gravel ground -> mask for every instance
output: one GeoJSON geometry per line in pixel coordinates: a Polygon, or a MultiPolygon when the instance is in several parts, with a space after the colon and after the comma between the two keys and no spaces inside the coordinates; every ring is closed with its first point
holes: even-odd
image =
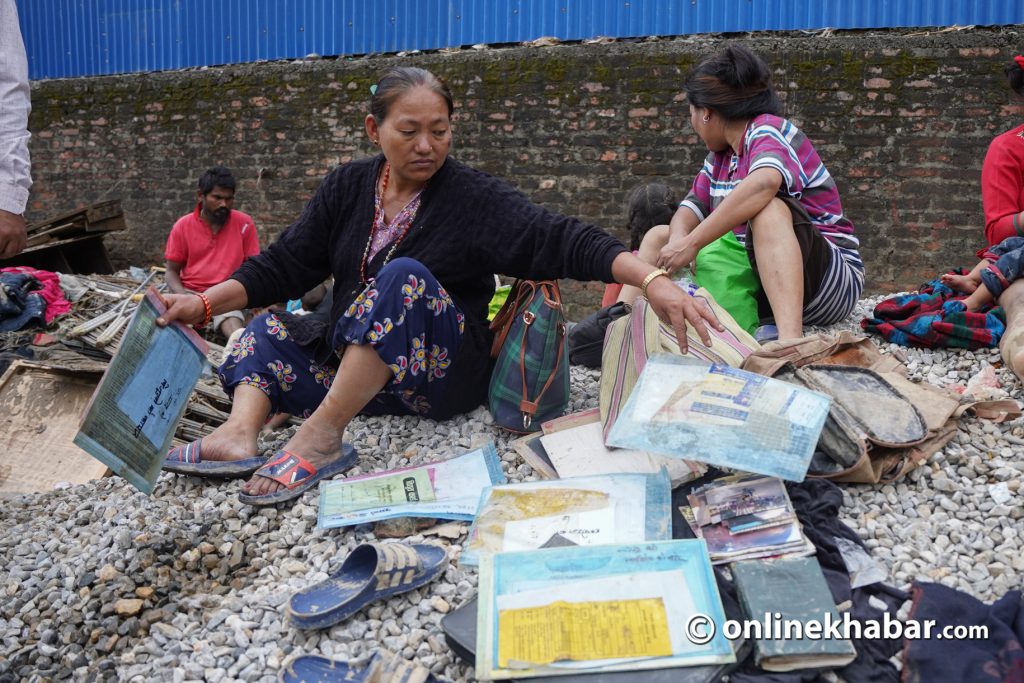
{"type": "MultiPolygon", "coordinates": [[[[151,498],[117,478],[19,498],[0,504],[0,681],[43,679],[273,681],[286,659],[303,652],[362,661],[381,645],[456,681],[474,681],[473,670],[459,663],[447,648],[438,621],[476,592],[476,570],[457,566],[461,537],[452,541],[420,533],[407,540],[449,543],[451,564],[441,580],[368,608],[343,624],[318,632],[299,632],[284,619],[283,607],[292,591],[325,578],[357,544],[374,538],[373,527],[317,530],[315,493],[307,493],[296,505],[279,509],[256,509],[241,505],[236,499],[238,481],[217,482],[163,474],[151,498]]],[[[995,424],[964,416],[955,439],[927,463],[893,486],[845,485],[842,518],[859,532],[889,573],[889,583],[906,588],[913,579],[940,581],[989,602],[1021,583],[1024,567],[1021,539],[1024,420],[995,424]]],[[[408,418],[356,418],[349,436],[362,455],[356,474],[445,458],[493,440],[510,481],[534,480],[531,469],[516,459],[508,437],[496,429],[483,408],[444,423],[408,418]]],[[[988,364],[999,364],[998,352],[927,351],[882,344],[883,351],[905,359],[911,378],[944,386],[963,383],[988,364]]],[[[597,372],[572,368],[572,411],[597,405],[597,372]]],[[[1021,399],[1020,383],[1005,369],[996,373],[1011,397],[1021,399]]],[[[856,324],[879,299],[868,299],[840,328],[859,329],[856,324]]],[[[263,444],[268,449],[289,436],[286,430],[263,444]]]]}

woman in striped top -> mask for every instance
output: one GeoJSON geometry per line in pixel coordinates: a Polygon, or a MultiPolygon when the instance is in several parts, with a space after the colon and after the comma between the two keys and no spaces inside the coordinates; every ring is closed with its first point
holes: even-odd
{"type": "Polygon", "coordinates": [[[747,48],[734,44],[702,62],[687,78],[684,89],[689,101],[692,126],[710,151],[687,196],[680,204],[667,230],[654,234],[663,240],[656,265],[671,271],[691,264],[699,251],[731,230],[746,247],[750,263],[762,286],[757,309],[762,324],[775,323],[779,340],[803,336],[803,325],[825,325],[840,321],[852,312],[863,288],[864,272],[852,223],[845,217],[835,183],[807,137],[793,123],[779,116],[781,108],[766,64],[747,48]]]}

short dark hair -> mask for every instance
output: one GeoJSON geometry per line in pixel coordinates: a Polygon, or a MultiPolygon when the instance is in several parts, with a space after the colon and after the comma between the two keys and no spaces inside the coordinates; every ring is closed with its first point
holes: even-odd
{"type": "Polygon", "coordinates": [[[209,169],[202,174],[199,179],[197,184],[199,192],[204,195],[208,194],[216,187],[234,191],[236,187],[236,183],[235,179],[231,173],[226,167],[218,166],[209,169]]]}
{"type": "Polygon", "coordinates": [[[1019,95],[1024,96],[1024,66],[1017,61],[1017,57],[1004,66],[1003,71],[1006,76],[1011,89],[1019,95]]]}
{"type": "Polygon", "coordinates": [[[643,236],[652,228],[657,225],[669,224],[677,207],[677,203],[671,196],[669,188],[665,184],[658,182],[649,182],[634,187],[627,196],[627,223],[630,233],[630,249],[635,251],[639,249],[643,236]]]}
{"type": "Polygon", "coordinates": [[[772,83],[771,72],[763,60],[743,45],[729,45],[718,53],[705,59],[690,73],[685,82],[684,90],[691,105],[713,110],[728,120],[744,120],[762,114],[781,115],[781,105],[772,83]]]}
{"type": "Polygon", "coordinates": [[[447,84],[439,77],[427,70],[416,67],[395,67],[385,72],[378,82],[373,90],[371,98],[370,111],[377,123],[382,123],[387,116],[394,101],[404,93],[416,87],[425,86],[443,98],[447,106],[448,114],[450,119],[454,111],[453,97],[447,84]]]}

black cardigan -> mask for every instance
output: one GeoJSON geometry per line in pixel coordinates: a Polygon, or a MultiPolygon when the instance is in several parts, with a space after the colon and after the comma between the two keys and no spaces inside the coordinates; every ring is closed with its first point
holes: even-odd
{"type": "MultiPolygon", "coordinates": [[[[450,414],[468,411],[484,400],[488,383],[490,334],[487,328],[487,306],[494,293],[494,273],[520,278],[539,279],[566,278],[612,282],[611,263],[625,248],[619,241],[601,229],[542,208],[504,182],[449,158],[432,178],[422,194],[421,204],[411,229],[392,257],[408,256],[421,262],[443,285],[465,316],[464,341],[450,372],[450,414]]],[[[300,316],[289,322],[289,329],[299,343],[318,342],[318,357],[323,360],[333,326],[363,287],[360,278],[360,262],[369,237],[374,211],[375,184],[384,158],[380,155],[340,166],[327,175],[297,221],[286,229],[270,247],[247,261],[231,276],[245,287],[250,308],[297,298],[332,275],[335,279],[330,327],[304,328],[300,316]]],[[[368,263],[368,276],[378,272],[389,249],[385,247],[368,263]]]]}

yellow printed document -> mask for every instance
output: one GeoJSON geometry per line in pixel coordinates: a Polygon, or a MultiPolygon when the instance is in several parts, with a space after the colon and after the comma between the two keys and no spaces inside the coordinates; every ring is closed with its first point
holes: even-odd
{"type": "Polygon", "coordinates": [[[575,603],[559,601],[543,606],[499,611],[499,667],[506,667],[527,664],[547,664],[557,661],[583,661],[622,658],[670,656],[672,652],[665,603],[659,598],[599,601],[575,603]]]}

